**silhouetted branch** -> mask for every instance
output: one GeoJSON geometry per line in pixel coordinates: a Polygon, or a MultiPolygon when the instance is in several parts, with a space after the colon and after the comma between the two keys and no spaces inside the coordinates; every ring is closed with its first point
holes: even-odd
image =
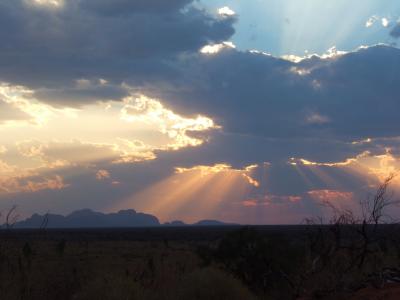
{"type": "Polygon", "coordinates": [[[47,228],[49,220],[49,210],[44,216],[41,224],[40,227],[41,230],[45,230],[47,228]]]}
{"type": "Polygon", "coordinates": [[[8,212],[6,216],[6,227],[7,229],[11,229],[15,224],[17,221],[19,217],[19,213],[18,215],[16,211],[17,210],[17,206],[15,204],[8,212]]]}

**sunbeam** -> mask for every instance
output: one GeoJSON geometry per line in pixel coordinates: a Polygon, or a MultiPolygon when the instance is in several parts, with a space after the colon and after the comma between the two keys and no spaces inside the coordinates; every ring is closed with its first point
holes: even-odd
{"type": "Polygon", "coordinates": [[[261,50],[274,55],[293,55],[304,56],[304,52],[322,54],[335,45],[340,50],[350,51],[362,45],[369,45],[384,42],[390,43],[385,25],[389,20],[396,21],[400,14],[400,9],[396,0],[381,1],[371,0],[357,0],[353,1],[341,0],[329,0],[325,1],[315,0],[251,0],[245,1],[233,0],[228,2],[221,0],[202,0],[205,6],[215,11],[228,4],[240,17],[235,34],[232,40],[239,49],[248,50],[254,49],[261,50]],[[375,27],[365,25],[373,16],[380,21],[375,27]]]}
{"type": "Polygon", "coordinates": [[[202,216],[209,216],[214,214],[218,214],[219,208],[223,203],[231,201],[237,201],[243,198],[250,190],[259,186],[259,183],[251,177],[254,167],[253,165],[241,170],[234,169],[227,165],[216,165],[214,166],[200,166],[188,169],[184,168],[177,168],[175,174],[151,186],[140,192],[135,194],[121,202],[115,207],[111,207],[110,210],[133,206],[141,210],[153,213],[158,216],[163,220],[172,220],[178,216],[185,215],[185,221],[196,221],[202,216]]]}

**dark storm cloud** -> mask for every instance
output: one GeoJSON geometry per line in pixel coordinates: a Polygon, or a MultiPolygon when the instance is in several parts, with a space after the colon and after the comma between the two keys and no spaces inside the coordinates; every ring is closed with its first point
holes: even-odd
{"type": "Polygon", "coordinates": [[[54,105],[77,106],[97,100],[119,100],[128,94],[121,84],[126,82],[139,92],[157,96],[174,109],[186,114],[205,114],[213,118],[226,132],[274,138],[313,137],[346,141],[371,137],[394,136],[399,134],[400,122],[397,116],[400,72],[400,50],[386,46],[377,46],[359,50],[337,57],[323,59],[315,56],[297,64],[275,57],[262,54],[226,49],[215,55],[205,55],[198,53],[199,48],[209,43],[218,43],[232,37],[235,18],[213,16],[202,10],[190,5],[193,1],[173,0],[166,5],[163,1],[118,1],[68,0],[63,8],[50,10],[32,6],[21,0],[5,0],[0,5],[0,20],[8,25],[0,27],[0,36],[5,43],[0,44],[0,79],[33,86],[39,98],[54,105]],[[76,87],[76,80],[84,78],[93,83],[84,87],[76,87]],[[106,85],[92,84],[101,78],[108,80],[106,85]]]}
{"type": "Polygon", "coordinates": [[[400,38],[400,22],[398,22],[392,29],[390,33],[391,36],[395,38],[400,38]]]}
{"type": "Polygon", "coordinates": [[[41,100],[49,103],[55,106],[82,106],[82,105],[98,101],[118,101],[129,95],[126,89],[120,85],[116,85],[107,83],[102,83],[98,81],[88,81],[81,86],[78,82],[74,82],[59,88],[55,87],[49,88],[41,88],[35,91],[35,96],[41,100]]]}
{"type": "Polygon", "coordinates": [[[333,140],[321,138],[265,138],[258,136],[244,135],[229,133],[215,132],[209,141],[200,146],[193,148],[185,148],[172,152],[166,152],[164,151],[156,153],[159,161],[167,161],[174,165],[178,165],[184,167],[190,167],[194,165],[211,165],[223,162],[240,169],[253,164],[261,164],[265,162],[272,163],[287,164],[291,158],[303,158],[310,161],[335,163],[344,161],[366,151],[370,151],[372,155],[384,153],[385,149],[388,145],[393,145],[394,142],[386,140],[373,143],[363,143],[355,144],[338,140],[333,140]]]}
{"type": "Polygon", "coordinates": [[[82,8],[90,11],[99,13],[105,15],[120,15],[133,14],[139,11],[144,12],[148,12],[167,13],[173,11],[179,10],[186,5],[193,2],[193,0],[176,0],[172,1],[158,0],[115,0],[111,1],[107,0],[78,0],[78,5],[82,8]]]}
{"type": "Polygon", "coordinates": [[[180,83],[187,89],[153,90],[155,94],[165,100],[175,109],[191,114],[196,112],[212,116],[227,132],[277,138],[314,137],[347,141],[372,137],[399,136],[400,120],[396,114],[400,108],[398,97],[400,93],[400,50],[387,46],[375,46],[331,58],[312,57],[297,64],[267,55],[240,52],[232,49],[225,50],[215,56],[198,56],[186,64],[185,80],[180,83]]]}
{"type": "Polygon", "coordinates": [[[36,87],[41,86],[57,85],[81,78],[110,78],[122,82],[128,75],[132,78],[139,77],[138,81],[148,78],[148,80],[167,75],[175,68],[168,61],[183,53],[196,51],[205,44],[224,41],[234,33],[233,25],[235,18],[218,18],[190,5],[191,1],[174,0],[168,1],[144,1],[140,0],[128,1],[112,1],[66,0],[64,6],[50,9],[28,0],[5,0],[0,2],[0,64],[1,70],[0,79],[36,87]]]}

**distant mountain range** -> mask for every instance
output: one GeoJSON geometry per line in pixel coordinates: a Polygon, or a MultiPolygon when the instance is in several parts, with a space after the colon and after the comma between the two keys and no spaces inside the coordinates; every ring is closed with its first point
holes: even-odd
{"type": "Polygon", "coordinates": [[[15,223],[13,227],[22,229],[25,228],[87,228],[116,228],[153,227],[163,226],[168,227],[193,226],[215,226],[234,225],[214,220],[203,220],[193,224],[187,224],[181,221],[175,221],[161,224],[157,217],[149,214],[139,213],[132,209],[126,210],[122,210],[116,213],[111,213],[107,214],[93,211],[89,209],[84,209],[73,212],[66,216],[54,214],[41,215],[35,214],[25,220],[15,223]]]}

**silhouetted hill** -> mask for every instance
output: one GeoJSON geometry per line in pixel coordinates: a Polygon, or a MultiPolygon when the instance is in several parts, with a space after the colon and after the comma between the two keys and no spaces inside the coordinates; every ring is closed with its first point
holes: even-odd
{"type": "MultiPolygon", "coordinates": [[[[102,228],[125,227],[149,227],[160,226],[160,222],[156,217],[149,214],[138,213],[134,210],[122,210],[116,213],[105,214],[99,212],[95,212],[89,209],[76,211],[66,216],[51,214],[48,215],[48,219],[47,228],[102,228]]],[[[40,228],[45,216],[35,214],[23,221],[16,223],[14,227],[17,228],[40,228]]]]}
{"type": "Polygon", "coordinates": [[[165,224],[162,225],[172,227],[178,227],[187,226],[189,225],[181,221],[177,220],[174,221],[170,222],[163,223],[165,224]]]}
{"type": "MultiPolygon", "coordinates": [[[[150,214],[139,213],[132,209],[128,210],[122,210],[116,213],[111,213],[107,214],[93,211],[89,209],[84,209],[73,212],[66,216],[54,214],[47,214],[47,228],[120,228],[143,227],[153,227],[164,226],[171,227],[194,226],[211,226],[234,225],[212,220],[206,220],[200,221],[194,224],[190,225],[178,220],[162,224],[159,222],[158,218],[150,214]]],[[[35,214],[25,220],[18,222],[14,225],[14,228],[40,228],[45,222],[46,216],[44,215],[35,214]]]]}
{"type": "Polygon", "coordinates": [[[202,220],[198,222],[192,225],[195,226],[219,226],[232,225],[236,225],[234,224],[228,224],[220,221],[214,220],[202,220]]]}

